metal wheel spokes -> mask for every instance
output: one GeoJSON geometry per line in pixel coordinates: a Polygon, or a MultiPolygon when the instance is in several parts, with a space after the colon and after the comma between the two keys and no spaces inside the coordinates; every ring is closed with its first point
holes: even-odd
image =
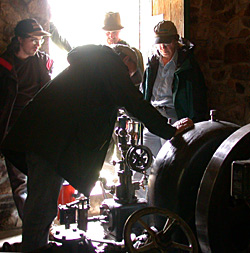
{"type": "Polygon", "coordinates": [[[134,170],[138,172],[142,172],[148,169],[150,166],[152,162],[152,154],[150,150],[145,146],[144,146],[138,145],[140,146],[135,146],[130,148],[127,153],[126,157],[127,163],[130,168],[130,169],[134,170]]]}
{"type": "Polygon", "coordinates": [[[192,231],[186,223],[177,215],[165,209],[153,207],[146,207],[135,212],[129,217],[125,224],[124,231],[124,236],[125,244],[131,252],[169,252],[169,250],[182,250],[179,252],[198,252],[198,248],[197,243],[192,231]],[[158,231],[154,227],[154,221],[155,216],[159,216],[163,217],[166,222],[162,224],[163,229],[158,231]],[[131,235],[136,228],[138,233],[138,227],[140,227],[140,231],[137,235],[136,241],[131,241],[131,235]],[[185,235],[185,242],[179,242],[176,233],[181,233],[185,235]],[[143,237],[144,241],[141,240],[143,237]]]}

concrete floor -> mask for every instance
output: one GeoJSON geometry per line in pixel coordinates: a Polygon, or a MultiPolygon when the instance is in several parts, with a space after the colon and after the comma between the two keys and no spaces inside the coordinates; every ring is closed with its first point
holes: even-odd
{"type": "MultiPolygon", "coordinates": [[[[86,237],[92,240],[93,240],[93,245],[95,245],[100,244],[95,242],[99,242],[103,241],[104,237],[104,232],[103,228],[100,223],[101,222],[91,222],[88,224],[88,228],[86,233],[86,237]]],[[[21,232],[22,234],[22,229],[15,229],[17,230],[1,231],[0,232],[0,252],[2,252],[1,249],[4,243],[7,242],[10,244],[19,243],[22,241],[22,237],[21,232]]],[[[68,240],[69,240],[73,239],[76,233],[75,232],[73,233],[72,231],[77,228],[77,224],[71,224],[69,229],[67,230],[66,231],[65,226],[59,226],[55,225],[53,229],[55,233],[55,231],[60,231],[61,235],[65,235],[67,239],[68,240]]]]}
{"type": "Polygon", "coordinates": [[[20,228],[21,229],[17,229],[5,231],[0,231],[0,248],[2,248],[2,245],[5,243],[3,242],[8,242],[10,244],[18,243],[21,242],[22,238],[21,232],[22,234],[22,229],[20,228]]]}

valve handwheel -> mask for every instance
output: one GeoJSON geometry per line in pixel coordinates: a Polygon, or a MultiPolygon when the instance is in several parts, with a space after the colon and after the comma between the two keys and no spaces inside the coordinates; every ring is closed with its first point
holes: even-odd
{"type": "Polygon", "coordinates": [[[127,220],[124,227],[124,236],[125,244],[129,251],[133,253],[140,252],[173,252],[169,250],[178,250],[178,252],[189,252],[198,253],[198,247],[196,239],[191,229],[182,218],[166,209],[154,207],[147,207],[142,209],[135,211],[127,220]],[[163,230],[155,230],[153,223],[153,218],[157,216],[164,218],[165,224],[163,222],[163,230]],[[134,233],[134,231],[138,231],[139,227],[141,231],[145,231],[143,243],[138,243],[143,236],[143,235],[137,236],[135,241],[131,238],[134,233]],[[183,242],[183,236],[181,242],[178,242],[178,236],[176,236],[176,232],[180,235],[181,232],[184,235],[185,239],[183,242]]]}
{"type": "Polygon", "coordinates": [[[134,146],[130,147],[127,153],[126,158],[127,164],[129,167],[129,168],[133,170],[141,173],[149,168],[152,162],[152,154],[150,149],[145,146],[139,145],[138,146],[134,146]]]}

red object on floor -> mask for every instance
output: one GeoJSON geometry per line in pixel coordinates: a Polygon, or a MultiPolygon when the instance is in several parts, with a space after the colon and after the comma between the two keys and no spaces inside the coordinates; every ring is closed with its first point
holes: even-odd
{"type": "MultiPolygon", "coordinates": [[[[58,206],[59,204],[64,205],[71,202],[75,200],[74,193],[75,195],[75,188],[72,187],[69,183],[65,182],[64,182],[60,191],[60,193],[58,199],[58,206]]],[[[58,212],[58,219],[60,218],[59,211],[58,212]]]]}

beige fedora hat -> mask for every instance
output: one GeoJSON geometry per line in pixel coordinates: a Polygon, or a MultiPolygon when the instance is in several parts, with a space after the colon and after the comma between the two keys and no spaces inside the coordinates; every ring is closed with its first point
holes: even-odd
{"type": "Polygon", "coordinates": [[[124,28],[121,24],[120,15],[118,12],[109,12],[105,14],[104,25],[105,26],[101,29],[108,31],[111,31],[120,30],[124,28]]]}

